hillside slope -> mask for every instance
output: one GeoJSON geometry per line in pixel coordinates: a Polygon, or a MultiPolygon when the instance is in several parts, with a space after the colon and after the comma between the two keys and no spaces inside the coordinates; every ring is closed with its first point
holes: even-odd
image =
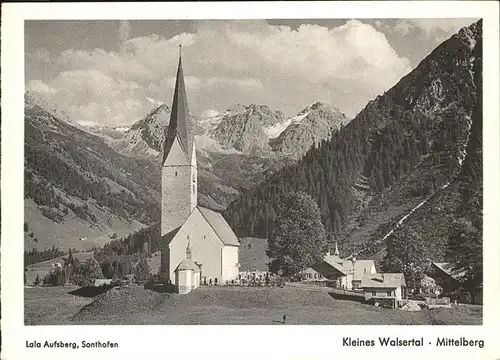
{"type": "MultiPolygon", "coordinates": [[[[483,72],[476,64],[481,61],[481,48],[476,46],[482,35],[482,23],[480,21],[462,29],[437,47],[410,73],[404,77],[392,88],[369,103],[352,121],[315,149],[311,149],[297,164],[283,168],[230,205],[224,215],[241,236],[266,237],[272,229],[277,204],[283,194],[291,190],[308,192],[318,202],[327,231],[336,235],[342,255],[346,256],[379,240],[413,209],[432,196],[436,198],[455,188],[452,184],[471,154],[466,151],[471,134],[473,113],[482,89],[475,84],[483,72]]],[[[440,214],[434,214],[432,226],[434,233],[423,232],[429,243],[441,243],[435,248],[441,248],[447,225],[443,211],[449,211],[453,217],[458,204],[457,193],[452,193],[450,201],[455,205],[442,208],[440,214]]],[[[434,201],[423,204],[418,213],[429,212],[434,201]]],[[[441,258],[445,255],[439,250],[435,258],[441,258]]],[[[475,163],[482,164],[481,159],[476,157],[475,163]]],[[[481,132],[477,131],[476,142],[481,132]]]]}
{"type": "Polygon", "coordinates": [[[100,138],[81,130],[58,118],[26,97],[25,104],[25,248],[43,248],[58,245],[64,249],[69,247],[86,248],[109,241],[110,237],[122,236],[159,220],[159,178],[143,175],[158,172],[155,164],[150,161],[134,159],[116,153],[100,138]]]}

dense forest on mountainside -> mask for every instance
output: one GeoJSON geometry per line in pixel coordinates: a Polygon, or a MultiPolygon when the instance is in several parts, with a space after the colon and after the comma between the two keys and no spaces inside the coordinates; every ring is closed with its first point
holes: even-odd
{"type": "MultiPolygon", "coordinates": [[[[143,260],[155,252],[159,251],[160,247],[160,227],[158,223],[147,228],[141,229],[121,239],[117,239],[110,242],[101,247],[93,249],[95,258],[99,263],[105,278],[114,278],[112,277],[122,278],[126,275],[133,273],[137,276],[137,270],[139,260],[143,260]]],[[[146,273],[146,278],[149,278],[149,269],[146,273]]]]}
{"type": "MultiPolygon", "coordinates": [[[[428,250],[433,257],[444,258],[457,263],[457,255],[466,257],[482,265],[482,246],[476,247],[474,252],[470,251],[461,255],[456,252],[464,251],[453,247],[449,240],[454,236],[454,231],[464,223],[469,223],[470,230],[460,242],[465,243],[474,240],[480,241],[482,245],[483,201],[483,151],[482,147],[483,117],[482,75],[482,40],[479,36],[474,51],[475,60],[473,69],[475,86],[477,90],[477,97],[470,120],[470,130],[467,144],[461,153],[462,165],[458,174],[445,189],[441,189],[433,195],[425,206],[419,209],[409,218],[405,224],[418,232],[423,239],[428,250]]],[[[383,243],[368,249],[363,255],[379,257],[383,248],[383,243]]],[[[402,236],[404,228],[397,228],[392,237],[402,236]]]]}
{"type": "Polygon", "coordinates": [[[26,109],[25,120],[25,196],[31,198],[38,204],[65,211],[72,210],[81,218],[95,221],[95,217],[89,212],[86,204],[78,205],[64,200],[59,190],[70,196],[75,196],[82,200],[94,199],[98,205],[109,207],[119,215],[125,217],[133,217],[146,223],[152,223],[156,220],[158,207],[147,190],[151,188],[159,190],[159,182],[150,177],[138,176],[131,179],[126,174],[134,173],[153,172],[154,165],[151,161],[134,159],[117,154],[98,138],[58,120],[36,105],[26,109]],[[111,180],[125,189],[116,192],[110,191],[110,186],[104,178],[111,180]]]}
{"type": "MultiPolygon", "coordinates": [[[[251,190],[243,192],[238,200],[230,204],[224,215],[238,235],[267,237],[271,230],[276,216],[276,205],[289,190],[308,192],[318,203],[327,232],[336,234],[343,242],[351,240],[353,231],[367,226],[374,212],[391,214],[388,222],[376,224],[360,241],[370,241],[388,231],[403,214],[404,209],[396,209],[400,205],[411,208],[439,190],[456,176],[460,170],[463,174],[471,161],[464,151],[473,144],[467,142],[470,131],[479,134],[475,124],[470,130],[472,112],[477,101],[476,93],[483,91],[474,84],[483,74],[477,63],[481,61],[481,48],[475,45],[482,36],[481,21],[465,28],[440,45],[420,63],[418,67],[402,79],[392,88],[368,104],[351,122],[333,134],[332,138],[315,146],[297,163],[282,169],[251,190]]],[[[473,163],[482,168],[480,159],[476,158],[473,163]]]]}
{"type": "Polygon", "coordinates": [[[159,220],[159,199],[160,178],[143,175],[158,173],[157,165],[150,160],[129,158],[116,152],[101,138],[73,126],[59,119],[26,96],[25,101],[25,172],[24,183],[25,215],[30,231],[25,233],[25,247],[42,250],[56,244],[67,251],[69,247],[81,248],[103,243],[114,237],[113,233],[117,232],[121,236],[138,228],[153,224],[159,220]],[[82,243],[79,238],[91,237],[88,244],[82,243]]]}
{"type": "Polygon", "coordinates": [[[24,265],[25,267],[32,264],[46,261],[60,257],[67,254],[63,251],[62,251],[54,246],[50,249],[48,249],[41,251],[36,250],[38,249],[33,249],[24,252],[24,265]]]}
{"type": "Polygon", "coordinates": [[[140,253],[147,248],[147,252],[151,254],[160,250],[160,225],[159,223],[137,231],[123,238],[113,240],[101,247],[94,249],[94,253],[97,258],[107,256],[120,255],[130,255],[140,253]]]}

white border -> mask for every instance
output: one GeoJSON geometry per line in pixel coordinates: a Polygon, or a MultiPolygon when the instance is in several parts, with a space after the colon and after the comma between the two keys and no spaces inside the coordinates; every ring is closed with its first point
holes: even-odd
{"type": "Polygon", "coordinates": [[[320,356],[348,356],[421,358],[430,354],[441,357],[491,359],[500,357],[500,348],[495,341],[500,322],[500,313],[496,308],[500,287],[498,257],[500,250],[498,238],[499,228],[499,141],[498,18],[499,5],[495,2],[449,1],[341,2],[169,3],[23,3],[2,4],[2,118],[2,171],[1,175],[2,203],[2,358],[9,359],[37,358],[42,359],[66,356],[85,359],[89,357],[133,358],[155,354],[167,359],[177,353],[186,358],[220,356],[230,358],[254,358],[258,356],[281,358],[316,358],[320,356]],[[484,254],[485,274],[484,285],[484,326],[289,326],[285,327],[257,326],[49,326],[25,327],[24,322],[22,275],[23,271],[23,156],[24,30],[24,19],[125,19],[129,20],[150,19],[257,19],[351,18],[444,18],[445,17],[483,18],[484,80],[484,254]],[[438,336],[463,336],[474,339],[485,339],[485,349],[469,348],[342,348],[341,343],[343,335],[363,339],[381,336],[424,337],[434,340],[438,336]],[[28,350],[24,345],[26,340],[40,340],[46,337],[77,342],[87,339],[117,340],[121,344],[119,350],[28,350]],[[241,339],[252,339],[249,345],[242,345],[241,339]]]}

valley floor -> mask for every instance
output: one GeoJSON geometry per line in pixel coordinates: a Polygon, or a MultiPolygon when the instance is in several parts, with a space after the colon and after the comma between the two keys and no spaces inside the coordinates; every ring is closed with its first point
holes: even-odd
{"type": "Polygon", "coordinates": [[[99,325],[110,324],[114,325],[201,324],[228,324],[281,325],[283,313],[287,315],[287,325],[417,325],[482,325],[482,307],[459,305],[449,309],[439,309],[410,312],[399,310],[389,310],[345,300],[333,299],[327,292],[317,292],[291,287],[279,288],[201,287],[187,295],[180,295],[159,293],[136,286],[130,288],[114,289],[94,298],[83,298],[69,294],[75,287],[49,287],[25,288],[25,325],[99,325]]]}

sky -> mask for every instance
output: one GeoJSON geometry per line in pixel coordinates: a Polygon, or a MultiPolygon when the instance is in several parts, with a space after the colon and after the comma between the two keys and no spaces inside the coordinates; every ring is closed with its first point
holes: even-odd
{"type": "Polygon", "coordinates": [[[182,58],[189,108],[193,115],[203,117],[214,116],[237,104],[265,104],[276,110],[282,110],[286,116],[293,116],[305,107],[317,101],[322,101],[337,107],[349,117],[354,117],[367,103],[393,86],[437,46],[464,26],[470,25],[475,19],[337,19],[218,21],[204,20],[155,20],[115,21],[105,20],[25,21],[25,90],[37,92],[47,103],[67,113],[71,119],[86,125],[96,124],[112,126],[128,125],[142,118],[160,103],[171,104],[179,53],[179,44],[182,44],[182,58]]]}

